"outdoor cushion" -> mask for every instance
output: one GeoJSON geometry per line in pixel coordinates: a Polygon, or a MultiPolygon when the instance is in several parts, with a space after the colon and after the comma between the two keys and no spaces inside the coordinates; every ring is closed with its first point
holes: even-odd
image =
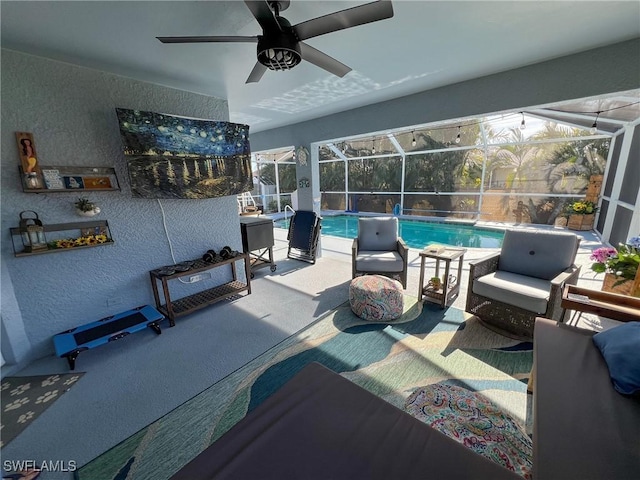
{"type": "Polygon", "coordinates": [[[400,254],[396,251],[364,251],[360,250],[356,258],[356,268],[358,271],[377,272],[402,272],[404,268],[404,262],[400,254]]]}
{"type": "Polygon", "coordinates": [[[612,388],[607,364],[593,342],[594,331],[574,327],[550,319],[536,318],[534,333],[534,396],[533,400],[534,480],[567,479],[593,480],[636,479],[640,470],[640,450],[637,443],[640,438],[640,403],[637,398],[622,395],[612,388]]]}
{"type": "Polygon", "coordinates": [[[537,278],[501,271],[497,271],[475,279],[473,283],[473,293],[505,303],[536,313],[541,314],[546,312],[550,292],[551,282],[537,278]]]}
{"type": "Polygon", "coordinates": [[[398,233],[398,221],[397,217],[373,217],[371,218],[359,218],[358,225],[358,246],[359,250],[387,251],[392,250],[397,250],[398,233]]]}
{"type": "Polygon", "coordinates": [[[349,291],[349,299],[351,310],[358,316],[366,321],[381,322],[398,319],[403,314],[403,291],[402,284],[395,280],[379,275],[364,275],[353,279],[350,284],[349,291]]]}
{"type": "Polygon", "coordinates": [[[549,280],[553,278],[573,264],[577,250],[578,238],[575,234],[556,231],[506,230],[499,259],[498,270],[549,280]]]}
{"type": "Polygon", "coordinates": [[[533,450],[532,442],[521,425],[484,395],[456,385],[437,383],[421,387],[412,393],[405,402],[405,411],[480,455],[527,479],[531,479],[533,450]]]}
{"type": "Polygon", "coordinates": [[[631,322],[596,334],[593,338],[594,343],[600,351],[607,365],[614,388],[622,394],[631,395],[640,391],[640,322],[631,322]]]}

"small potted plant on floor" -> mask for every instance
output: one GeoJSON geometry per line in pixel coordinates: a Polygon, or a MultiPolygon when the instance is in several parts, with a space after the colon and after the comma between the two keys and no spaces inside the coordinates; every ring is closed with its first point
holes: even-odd
{"type": "Polygon", "coordinates": [[[92,217],[100,213],[100,208],[96,204],[92,202],[87,198],[79,198],[75,203],[76,210],[79,215],[87,217],[92,217]]]}
{"type": "Polygon", "coordinates": [[[576,230],[581,231],[593,229],[594,219],[598,208],[595,202],[587,200],[579,200],[568,205],[568,220],[567,227],[572,230],[576,230]]]}

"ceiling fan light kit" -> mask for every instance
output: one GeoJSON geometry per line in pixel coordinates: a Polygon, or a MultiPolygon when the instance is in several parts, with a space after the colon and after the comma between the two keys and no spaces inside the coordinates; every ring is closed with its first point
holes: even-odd
{"type": "Polygon", "coordinates": [[[300,63],[302,59],[301,51],[298,43],[292,35],[281,34],[269,37],[263,36],[258,40],[257,55],[258,62],[272,70],[288,70],[294,67],[300,63]]]}
{"type": "Polygon", "coordinates": [[[245,0],[245,3],[263,30],[263,34],[254,37],[226,36],[201,36],[157,37],[162,43],[206,43],[233,42],[258,43],[257,52],[257,62],[249,76],[246,83],[258,82],[267,69],[279,71],[291,69],[305,60],[339,77],[346,75],[352,69],[337,60],[303,42],[303,40],[345,29],[393,17],[393,8],[390,0],[381,0],[336,12],[291,26],[288,20],[280,16],[280,12],[286,10],[290,5],[290,0],[270,1],[265,0],[257,1],[245,0]]]}

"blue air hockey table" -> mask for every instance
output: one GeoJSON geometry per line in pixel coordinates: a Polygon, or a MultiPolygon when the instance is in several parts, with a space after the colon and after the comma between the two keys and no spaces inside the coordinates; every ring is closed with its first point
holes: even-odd
{"type": "Polygon", "coordinates": [[[145,329],[149,327],[157,334],[162,334],[159,324],[165,317],[154,308],[149,305],[145,305],[83,325],[57,334],[53,337],[56,354],[61,358],[66,357],[71,370],[75,370],[75,360],[81,352],[97,347],[122,338],[128,335],[145,329]]]}

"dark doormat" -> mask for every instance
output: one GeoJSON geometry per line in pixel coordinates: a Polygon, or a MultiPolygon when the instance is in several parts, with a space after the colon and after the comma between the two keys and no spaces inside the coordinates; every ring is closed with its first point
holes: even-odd
{"type": "Polygon", "coordinates": [[[2,425],[0,447],[4,447],[37,418],[64,393],[82,377],[83,372],[76,372],[68,374],[61,374],[18,377],[7,377],[2,380],[0,391],[2,419],[2,425]]]}

